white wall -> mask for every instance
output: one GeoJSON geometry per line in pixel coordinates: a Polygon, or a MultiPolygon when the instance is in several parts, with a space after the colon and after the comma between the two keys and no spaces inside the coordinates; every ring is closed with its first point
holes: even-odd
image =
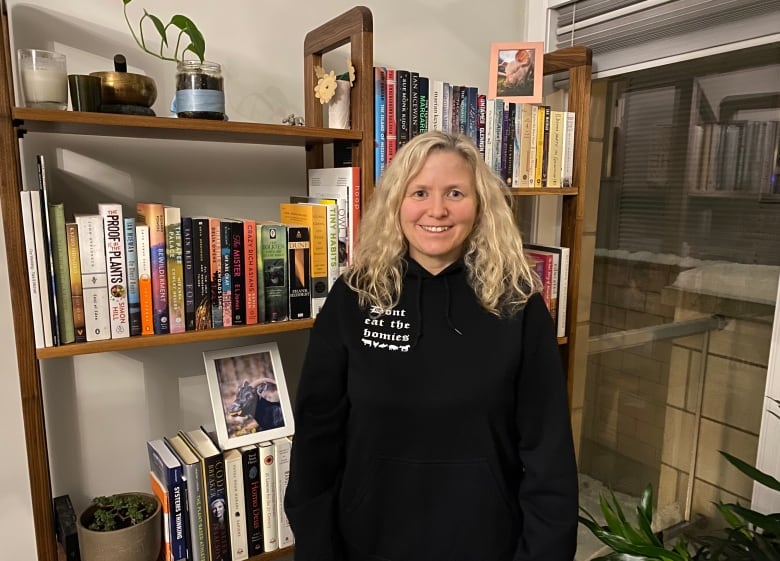
{"type": "MultiPolygon", "coordinates": [[[[145,440],[211,420],[201,356],[202,350],[256,342],[243,340],[87,356],[45,362],[43,375],[54,494],[69,493],[79,509],[94,494],[146,487],[145,440]]],[[[53,196],[65,199],[67,212],[91,210],[98,201],[116,200],[128,204],[144,198],[180,205],[183,212],[273,218],[277,201],[306,187],[301,153],[279,148],[59,137],[55,139],[28,135],[24,142],[26,177],[34,178],[31,162],[33,153],[46,153],[51,169],[53,196]]],[[[303,114],[302,45],[305,32],[353,6],[344,0],[268,2],[237,0],[219,5],[201,0],[184,4],[172,0],[136,1],[128,6],[134,15],[146,8],[165,19],[179,10],[195,20],[207,39],[207,58],[223,63],[226,82],[227,111],[231,119],[277,123],[290,112],[303,114]]],[[[487,88],[487,64],[490,42],[543,38],[544,18],[535,5],[525,12],[525,1],[495,0],[487,10],[482,4],[458,0],[397,0],[393,2],[366,1],[374,16],[374,47],[376,64],[412,68],[427,76],[487,88]]],[[[26,2],[7,1],[15,47],[55,48],[67,53],[70,73],[110,69],[113,53],[125,53],[131,71],[143,71],[157,79],[160,95],[154,109],[162,116],[173,91],[172,66],[145,55],[131,41],[122,16],[121,3],[86,0],[45,0],[26,2]]],[[[0,403],[1,447],[5,456],[0,476],[0,538],[7,559],[34,559],[35,548],[14,345],[12,334],[8,279],[4,265],[0,265],[0,316],[5,317],[0,335],[0,356],[7,357],[0,403]]],[[[306,334],[278,336],[287,373],[294,383],[306,334]]],[[[0,239],[0,263],[5,263],[5,247],[0,239]]]]}

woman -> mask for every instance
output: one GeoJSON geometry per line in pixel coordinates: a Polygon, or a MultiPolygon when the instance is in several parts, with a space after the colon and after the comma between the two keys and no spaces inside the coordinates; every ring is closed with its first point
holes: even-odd
{"type": "Polygon", "coordinates": [[[552,322],[524,254],[502,181],[487,168],[470,138],[431,131],[409,141],[388,166],[361,223],[360,240],[352,266],[332,290],[312,329],[296,401],[296,432],[285,505],[296,539],[296,561],[572,561],[576,546],[577,482],[564,379],[552,322]]]}

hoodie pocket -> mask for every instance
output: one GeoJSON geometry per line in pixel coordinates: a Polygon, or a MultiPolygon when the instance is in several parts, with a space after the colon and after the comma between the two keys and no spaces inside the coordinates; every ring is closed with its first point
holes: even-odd
{"type": "Polygon", "coordinates": [[[464,560],[496,561],[510,558],[519,537],[519,524],[514,503],[503,491],[485,459],[451,462],[423,462],[384,458],[367,465],[362,485],[342,511],[340,521],[343,536],[350,546],[367,557],[376,556],[392,561],[439,560],[455,561],[464,560]]]}

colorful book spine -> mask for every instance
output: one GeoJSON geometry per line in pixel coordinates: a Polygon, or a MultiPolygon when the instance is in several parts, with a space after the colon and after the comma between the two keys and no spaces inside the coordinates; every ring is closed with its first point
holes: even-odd
{"type": "Polygon", "coordinates": [[[374,112],[375,116],[375,183],[378,182],[386,166],[386,104],[385,87],[386,73],[384,68],[380,67],[374,67],[374,99],[375,108],[374,112]]]}
{"type": "Polygon", "coordinates": [[[246,218],[243,222],[244,246],[244,267],[245,283],[246,325],[258,324],[258,254],[257,231],[256,222],[246,218]]]}
{"type": "Polygon", "coordinates": [[[193,257],[194,279],[195,321],[195,330],[211,329],[212,325],[210,255],[209,219],[204,217],[193,218],[193,257]]]}
{"type": "Polygon", "coordinates": [[[166,271],[167,275],[169,328],[170,333],[181,333],[186,331],[183,258],[181,221],[181,215],[180,208],[172,206],[164,206],[166,271]]]}
{"type": "Polygon", "coordinates": [[[263,524],[264,548],[265,553],[279,549],[278,534],[278,516],[276,492],[275,448],[271,442],[263,442],[258,445],[261,461],[260,481],[263,524]]]}
{"type": "Polygon", "coordinates": [[[30,191],[20,191],[23,226],[24,230],[26,257],[34,334],[36,347],[41,348],[46,346],[41,305],[40,284],[35,243],[35,239],[30,191]]]}
{"type": "Polygon", "coordinates": [[[288,259],[289,313],[290,319],[302,319],[311,317],[312,312],[311,299],[310,242],[309,228],[303,226],[296,226],[288,225],[288,259]]]}
{"type": "Polygon", "coordinates": [[[396,70],[396,109],[397,131],[397,150],[399,150],[410,140],[411,136],[410,130],[411,76],[410,71],[406,70],[396,70]]]}
{"type": "Polygon", "coordinates": [[[208,549],[207,514],[204,499],[205,493],[203,483],[200,459],[188,443],[180,434],[164,438],[165,442],[180,462],[182,467],[187,499],[186,512],[188,519],[187,527],[188,533],[188,550],[192,561],[208,561],[209,557],[208,549]]]}
{"type": "Polygon", "coordinates": [[[347,230],[346,234],[347,242],[345,259],[347,264],[351,264],[358,232],[361,214],[361,198],[360,167],[349,167],[347,168],[329,168],[309,169],[308,174],[308,193],[310,197],[329,198],[346,201],[346,224],[347,230]]]}
{"type": "Polygon", "coordinates": [[[328,249],[327,210],[324,205],[310,204],[282,203],[280,207],[280,220],[289,226],[296,225],[302,225],[307,227],[309,231],[309,256],[310,260],[309,267],[312,308],[312,317],[315,317],[323,305],[328,293],[328,249]]]}
{"type": "Polygon", "coordinates": [[[168,304],[168,286],[165,221],[164,207],[161,203],[146,203],[140,202],[136,204],[137,222],[148,226],[150,250],[152,295],[153,300],[154,334],[165,334],[170,333],[170,328],[168,304]]]}
{"type": "Polygon", "coordinates": [[[478,105],[477,134],[477,144],[481,155],[484,161],[485,156],[487,136],[487,125],[486,121],[487,101],[487,96],[483,94],[480,94],[477,101],[478,105]]]}
{"type": "Polygon", "coordinates": [[[225,465],[225,474],[229,519],[231,550],[231,561],[243,561],[248,559],[247,523],[244,499],[244,481],[242,469],[242,455],[238,449],[229,449],[223,453],[225,465]]]}
{"type": "Polygon", "coordinates": [[[242,220],[232,221],[231,228],[230,251],[231,290],[231,303],[232,325],[246,325],[246,300],[245,269],[244,242],[244,225],[242,220]]]}
{"type": "Polygon", "coordinates": [[[71,292],[74,330],[75,342],[87,342],[86,335],[85,315],[79,252],[78,227],[74,221],[73,223],[66,223],[66,234],[67,242],[71,292]]]}
{"type": "Polygon", "coordinates": [[[222,326],[228,327],[233,325],[232,294],[233,275],[232,274],[232,221],[228,220],[221,220],[220,225],[220,258],[222,306],[222,326]]]}
{"type": "Polygon", "coordinates": [[[147,453],[151,472],[162,485],[167,504],[163,504],[164,510],[169,513],[166,535],[169,539],[170,558],[174,561],[186,561],[188,558],[186,518],[186,491],[181,462],[171,451],[162,439],[155,439],[147,442],[147,453]]]}
{"type": "Polygon", "coordinates": [[[163,549],[162,556],[164,561],[174,561],[173,556],[171,540],[171,526],[170,503],[169,496],[164,484],[154,472],[149,471],[149,478],[152,494],[156,497],[160,504],[162,513],[162,545],[163,549]]]}
{"type": "Polygon", "coordinates": [[[219,218],[209,218],[210,251],[211,301],[212,327],[223,327],[222,285],[222,243],[221,222],[219,218]]]}
{"type": "Polygon", "coordinates": [[[104,235],[103,218],[99,215],[76,215],[75,219],[78,226],[80,263],[85,309],[86,337],[88,341],[106,340],[111,338],[111,328],[109,311],[108,288],[104,235]]]}
{"type": "Polygon", "coordinates": [[[191,217],[181,217],[182,252],[183,281],[184,289],[184,305],[185,331],[195,330],[195,319],[196,315],[195,292],[194,251],[193,230],[193,222],[191,217]]]}
{"type": "Polygon", "coordinates": [[[106,262],[107,266],[110,320],[112,333],[112,338],[125,338],[130,336],[130,326],[127,296],[127,280],[125,253],[123,212],[121,204],[109,203],[98,204],[98,212],[103,217],[105,238],[106,262]]]}
{"type": "Polygon", "coordinates": [[[51,251],[53,259],[53,270],[55,290],[57,305],[57,316],[60,344],[66,344],[74,342],[75,338],[72,307],[72,297],[70,283],[67,243],[65,227],[65,215],[63,203],[49,203],[49,228],[51,239],[51,251]]]}
{"type": "Polygon", "coordinates": [[[292,530],[284,509],[284,498],[289,479],[290,471],[291,440],[287,436],[273,440],[275,459],[275,476],[277,487],[276,491],[278,520],[277,526],[278,530],[278,542],[280,548],[291,547],[294,543],[294,538],[292,530]]]}
{"type": "Polygon", "coordinates": [[[152,279],[152,270],[149,226],[143,224],[135,226],[138,261],[139,295],[139,301],[141,320],[141,335],[152,335],[155,333],[154,328],[154,309],[152,279]]]}
{"type": "Polygon", "coordinates": [[[386,110],[385,114],[386,126],[386,151],[385,162],[387,166],[394,157],[397,150],[397,129],[396,106],[396,70],[392,68],[385,68],[385,94],[386,110]]]}
{"type": "Polygon", "coordinates": [[[38,275],[41,280],[46,279],[48,285],[47,289],[48,302],[52,332],[52,342],[55,347],[60,344],[56,290],[54,275],[54,258],[51,249],[51,233],[49,227],[48,182],[44,155],[38,154],[36,158],[39,188],[39,203],[41,214],[40,219],[41,229],[40,233],[43,251],[46,275],[38,275]]]}
{"type": "Polygon", "coordinates": [[[252,556],[262,553],[264,548],[263,535],[263,525],[260,483],[260,463],[259,448],[255,445],[248,445],[240,448],[242,456],[242,471],[244,479],[244,494],[247,531],[248,554],[252,556]]]}
{"type": "Polygon", "coordinates": [[[287,227],[279,222],[263,223],[257,222],[257,228],[260,251],[258,258],[258,284],[259,304],[263,309],[258,315],[265,322],[273,322],[287,320],[289,315],[288,252],[288,236],[287,227]]]}
{"type": "Polygon", "coordinates": [[[138,263],[138,253],[136,237],[136,226],[134,217],[124,217],[124,229],[127,271],[127,292],[130,332],[131,336],[141,335],[142,330],[141,323],[140,296],[139,288],[138,263]]]}
{"type": "Polygon", "coordinates": [[[574,153],[576,116],[574,112],[565,112],[564,152],[562,158],[562,172],[561,183],[562,187],[573,187],[573,169],[574,153]]]}
{"type": "Polygon", "coordinates": [[[410,71],[409,76],[409,139],[410,139],[419,134],[419,72],[410,71]]]}
{"type": "Polygon", "coordinates": [[[423,133],[429,131],[429,86],[430,82],[428,77],[420,76],[418,84],[419,94],[419,108],[418,133],[423,133]]]}

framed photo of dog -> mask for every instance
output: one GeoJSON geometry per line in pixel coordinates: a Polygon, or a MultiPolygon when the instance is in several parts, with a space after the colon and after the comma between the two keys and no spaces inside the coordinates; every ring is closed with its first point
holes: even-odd
{"type": "Polygon", "coordinates": [[[204,352],[204,359],[218,442],[223,450],[266,441],[294,434],[294,418],[277,343],[262,344],[204,352]]]}
{"type": "Polygon", "coordinates": [[[488,99],[502,99],[509,102],[522,103],[542,103],[542,87],[544,42],[506,42],[504,43],[492,43],[491,48],[488,99]]]}

